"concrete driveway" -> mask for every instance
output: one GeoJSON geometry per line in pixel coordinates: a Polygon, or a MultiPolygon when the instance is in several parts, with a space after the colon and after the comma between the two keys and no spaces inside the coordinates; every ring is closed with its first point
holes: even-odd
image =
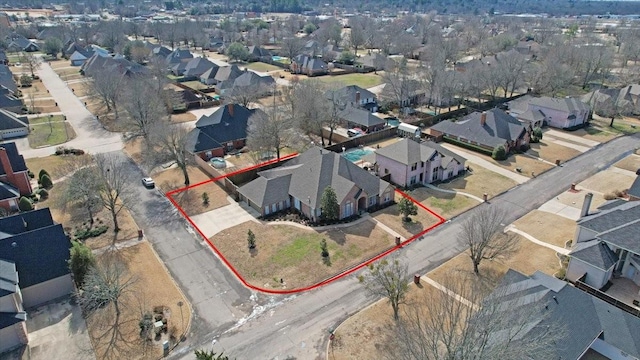
{"type": "MultiPolygon", "coordinates": [[[[79,148],[91,153],[98,153],[109,152],[122,149],[123,145],[121,133],[112,133],[103,128],[99,121],[88,111],[81,101],[72,92],[65,83],[54,71],[48,63],[45,62],[41,64],[38,74],[46,88],[47,88],[63,114],[67,117],[67,121],[71,124],[76,134],[76,138],[61,145],[69,147],[79,148]]],[[[20,152],[25,158],[42,157],[48,156],[53,154],[57,146],[51,146],[34,149],[29,147],[27,139],[17,139],[16,143],[20,152]]]]}
{"type": "Polygon", "coordinates": [[[519,184],[522,184],[530,180],[528,177],[521,175],[503,168],[492,163],[470,152],[462,150],[458,147],[452,146],[446,143],[443,143],[442,146],[453,152],[458,154],[466,158],[468,162],[478,165],[486,169],[502,175],[507,177],[515,181],[519,184]]]}
{"type": "Polygon", "coordinates": [[[216,209],[191,217],[193,221],[203,234],[208,238],[216,234],[225,229],[230,228],[248,221],[257,221],[256,217],[260,215],[253,209],[250,208],[243,203],[238,203],[229,198],[230,204],[226,206],[216,209]]]}

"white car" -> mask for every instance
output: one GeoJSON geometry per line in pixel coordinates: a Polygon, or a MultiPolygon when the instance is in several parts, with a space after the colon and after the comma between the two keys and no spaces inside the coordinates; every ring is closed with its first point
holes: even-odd
{"type": "Polygon", "coordinates": [[[155,183],[153,179],[148,177],[142,179],[142,183],[145,187],[149,188],[153,188],[155,187],[155,183]]]}

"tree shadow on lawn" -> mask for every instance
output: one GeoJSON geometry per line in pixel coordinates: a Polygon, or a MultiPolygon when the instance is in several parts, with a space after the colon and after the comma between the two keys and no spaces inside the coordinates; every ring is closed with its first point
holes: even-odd
{"type": "Polygon", "coordinates": [[[417,221],[415,221],[413,217],[410,217],[410,221],[408,222],[404,221],[404,218],[402,221],[402,225],[405,230],[414,235],[418,234],[424,230],[424,226],[421,222],[417,221]]]}
{"type": "Polygon", "coordinates": [[[527,150],[527,153],[533,156],[539,157],[543,157],[540,155],[540,151],[541,151],[543,146],[548,146],[547,144],[540,142],[538,143],[530,143],[530,148],[528,152],[527,150]]]}
{"type": "Polygon", "coordinates": [[[351,235],[365,237],[370,237],[374,230],[377,225],[372,221],[365,221],[358,224],[346,227],[332,229],[320,235],[326,234],[327,237],[339,245],[344,245],[347,240],[347,235],[351,235]]]}

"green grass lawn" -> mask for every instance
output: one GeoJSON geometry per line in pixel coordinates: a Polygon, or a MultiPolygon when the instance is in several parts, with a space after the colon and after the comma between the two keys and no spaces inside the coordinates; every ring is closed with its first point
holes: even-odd
{"type": "Polygon", "coordinates": [[[168,78],[171,80],[175,81],[176,80],[183,78],[183,76],[177,76],[170,74],[168,74],[167,77],[168,78]]]}
{"type": "Polygon", "coordinates": [[[373,74],[367,74],[354,73],[350,74],[333,76],[323,76],[315,78],[319,81],[330,83],[340,83],[346,86],[351,85],[356,85],[366,89],[380,84],[382,83],[382,79],[380,76],[373,74]]]}
{"type": "Polygon", "coordinates": [[[37,148],[44,146],[49,146],[61,144],[75,138],[75,133],[70,125],[66,122],[58,122],[56,123],[46,124],[42,124],[31,126],[31,131],[28,137],[30,147],[37,148]]]}
{"type": "MultiPolygon", "coordinates": [[[[31,125],[44,124],[48,124],[49,120],[49,116],[43,116],[41,117],[33,118],[29,119],[29,124],[31,125]]],[[[64,116],[62,115],[55,115],[51,117],[51,122],[60,122],[64,121],[64,116]]]]}
{"type": "Polygon", "coordinates": [[[261,62],[254,62],[247,65],[246,68],[252,70],[260,72],[265,72],[279,70],[285,70],[283,69],[273,65],[261,62]]]}

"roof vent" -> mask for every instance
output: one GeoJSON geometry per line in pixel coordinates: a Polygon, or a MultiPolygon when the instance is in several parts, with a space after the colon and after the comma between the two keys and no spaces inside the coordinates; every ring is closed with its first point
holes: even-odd
{"type": "Polygon", "coordinates": [[[556,296],[553,296],[553,300],[558,304],[559,303],[556,296]]]}

